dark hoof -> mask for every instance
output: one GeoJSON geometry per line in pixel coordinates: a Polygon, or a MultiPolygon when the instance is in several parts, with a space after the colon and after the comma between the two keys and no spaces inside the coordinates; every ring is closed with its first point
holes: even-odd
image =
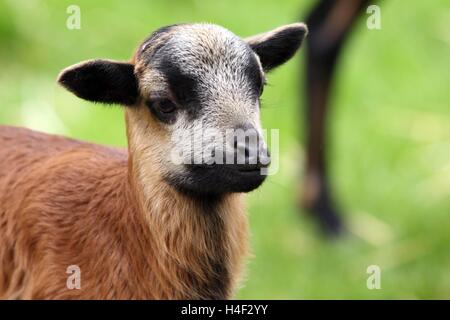
{"type": "Polygon", "coordinates": [[[322,186],[319,189],[318,194],[314,198],[307,202],[303,200],[303,208],[308,211],[313,219],[314,219],[325,236],[334,237],[343,235],[344,231],[344,224],[341,217],[332,200],[327,189],[322,186]]]}
{"type": "Polygon", "coordinates": [[[314,206],[309,209],[313,218],[318,224],[322,232],[327,236],[334,237],[341,236],[344,232],[344,227],[343,222],[340,216],[338,215],[336,210],[328,203],[324,203],[319,201],[314,206]]]}

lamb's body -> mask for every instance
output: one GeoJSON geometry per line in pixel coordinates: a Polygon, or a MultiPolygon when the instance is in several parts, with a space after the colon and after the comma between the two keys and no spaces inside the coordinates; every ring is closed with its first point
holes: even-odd
{"type": "Polygon", "coordinates": [[[145,198],[133,173],[135,169],[127,151],[100,146],[12,127],[0,127],[0,298],[81,298],[85,299],[212,298],[228,298],[233,291],[241,266],[241,260],[246,250],[246,219],[237,196],[225,196],[219,200],[195,200],[176,192],[163,181],[152,180],[152,196],[145,198]],[[81,268],[81,289],[69,290],[66,285],[68,275],[66,271],[71,264],[81,268]]]}
{"type": "Polygon", "coordinates": [[[264,171],[270,162],[259,119],[260,98],[266,72],[287,61],[298,49],[307,31],[306,25],[295,23],[243,40],[221,27],[208,24],[185,24],[161,28],[141,44],[129,63],[98,59],[84,62],[68,68],[59,75],[58,82],[79,97],[91,101],[125,105],[128,150],[120,150],[10,127],[0,127],[0,298],[48,299],[53,298],[110,299],[223,299],[232,296],[247,252],[247,220],[241,200],[241,194],[256,189],[265,179],[264,171]],[[197,137],[213,130],[223,136],[229,130],[241,131],[245,128],[249,139],[217,139],[204,141],[197,137]],[[81,271],[81,289],[68,288],[68,269],[76,265],[81,271]],[[183,161],[172,161],[181,153],[183,161]],[[218,161],[210,162],[212,153],[218,161]]]}

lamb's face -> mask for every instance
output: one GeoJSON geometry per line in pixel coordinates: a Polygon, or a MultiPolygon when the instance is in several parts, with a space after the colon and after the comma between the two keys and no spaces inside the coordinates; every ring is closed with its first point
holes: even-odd
{"type": "MultiPolygon", "coordinates": [[[[118,93],[107,87],[103,102],[120,102],[133,106],[128,110],[136,115],[129,125],[140,126],[140,137],[142,148],[153,151],[152,161],[157,161],[164,179],[180,190],[200,195],[233,192],[248,192],[259,186],[265,179],[264,169],[269,165],[270,159],[260,125],[260,105],[259,100],[265,81],[265,72],[287,61],[299,47],[307,29],[303,24],[288,25],[267,33],[243,40],[224,28],[209,24],[185,24],[166,27],[154,32],[138,49],[135,55],[133,68],[125,71],[134,75],[134,81],[127,81],[128,77],[122,70],[118,76],[115,69],[128,69],[124,65],[101,60],[83,64],[104,73],[114,73],[111,86],[119,84],[123,87],[129,87],[123,96],[115,97],[118,93]],[[148,140],[141,136],[148,135],[148,140]]],[[[60,78],[60,82],[81,97],[96,101],[102,100],[98,97],[78,88],[74,78],[80,78],[79,72],[76,77],[73,72],[82,69],[79,65],[66,71],[60,78]]],[[[98,78],[92,86],[103,86],[98,78]]]]}
{"type": "Polygon", "coordinates": [[[136,71],[143,103],[153,116],[167,132],[169,137],[165,154],[167,179],[178,187],[194,193],[219,193],[231,191],[249,191],[260,185],[266,176],[261,173],[261,168],[267,166],[270,161],[262,135],[259,117],[259,98],[262,92],[264,83],[264,72],[258,57],[247,43],[222,27],[206,24],[172,26],[156,32],[140,46],[136,55],[136,71]],[[252,148],[254,159],[245,156],[245,140],[239,144],[242,148],[235,148],[235,132],[253,136],[253,146],[248,143],[247,149],[252,148]],[[244,151],[238,165],[238,150],[244,151]]]}

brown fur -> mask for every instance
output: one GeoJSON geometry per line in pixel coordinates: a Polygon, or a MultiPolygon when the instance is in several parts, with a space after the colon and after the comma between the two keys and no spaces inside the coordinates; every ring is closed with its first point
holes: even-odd
{"type": "Polygon", "coordinates": [[[178,193],[161,178],[160,167],[154,156],[164,134],[144,110],[139,108],[126,110],[129,146],[128,151],[96,145],[12,127],[0,126],[0,298],[43,299],[206,299],[229,298],[234,293],[247,250],[247,218],[242,209],[240,194],[226,195],[219,199],[194,199],[178,193]],[[81,289],[68,289],[66,268],[71,265],[78,265],[81,270],[81,289]],[[149,144],[143,129],[155,126],[145,132],[151,132],[158,143],[149,144]]]}

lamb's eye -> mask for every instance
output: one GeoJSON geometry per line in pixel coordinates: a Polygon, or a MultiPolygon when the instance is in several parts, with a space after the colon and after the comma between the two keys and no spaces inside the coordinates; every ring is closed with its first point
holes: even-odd
{"type": "Polygon", "coordinates": [[[177,111],[177,106],[174,102],[167,98],[161,98],[152,98],[146,101],[146,104],[151,113],[158,119],[162,122],[168,124],[173,123],[176,119],[177,111]]]}
{"type": "Polygon", "coordinates": [[[160,99],[162,100],[157,100],[153,102],[153,107],[158,111],[162,113],[167,114],[174,112],[176,110],[176,106],[171,100],[167,99],[160,99]]]}

